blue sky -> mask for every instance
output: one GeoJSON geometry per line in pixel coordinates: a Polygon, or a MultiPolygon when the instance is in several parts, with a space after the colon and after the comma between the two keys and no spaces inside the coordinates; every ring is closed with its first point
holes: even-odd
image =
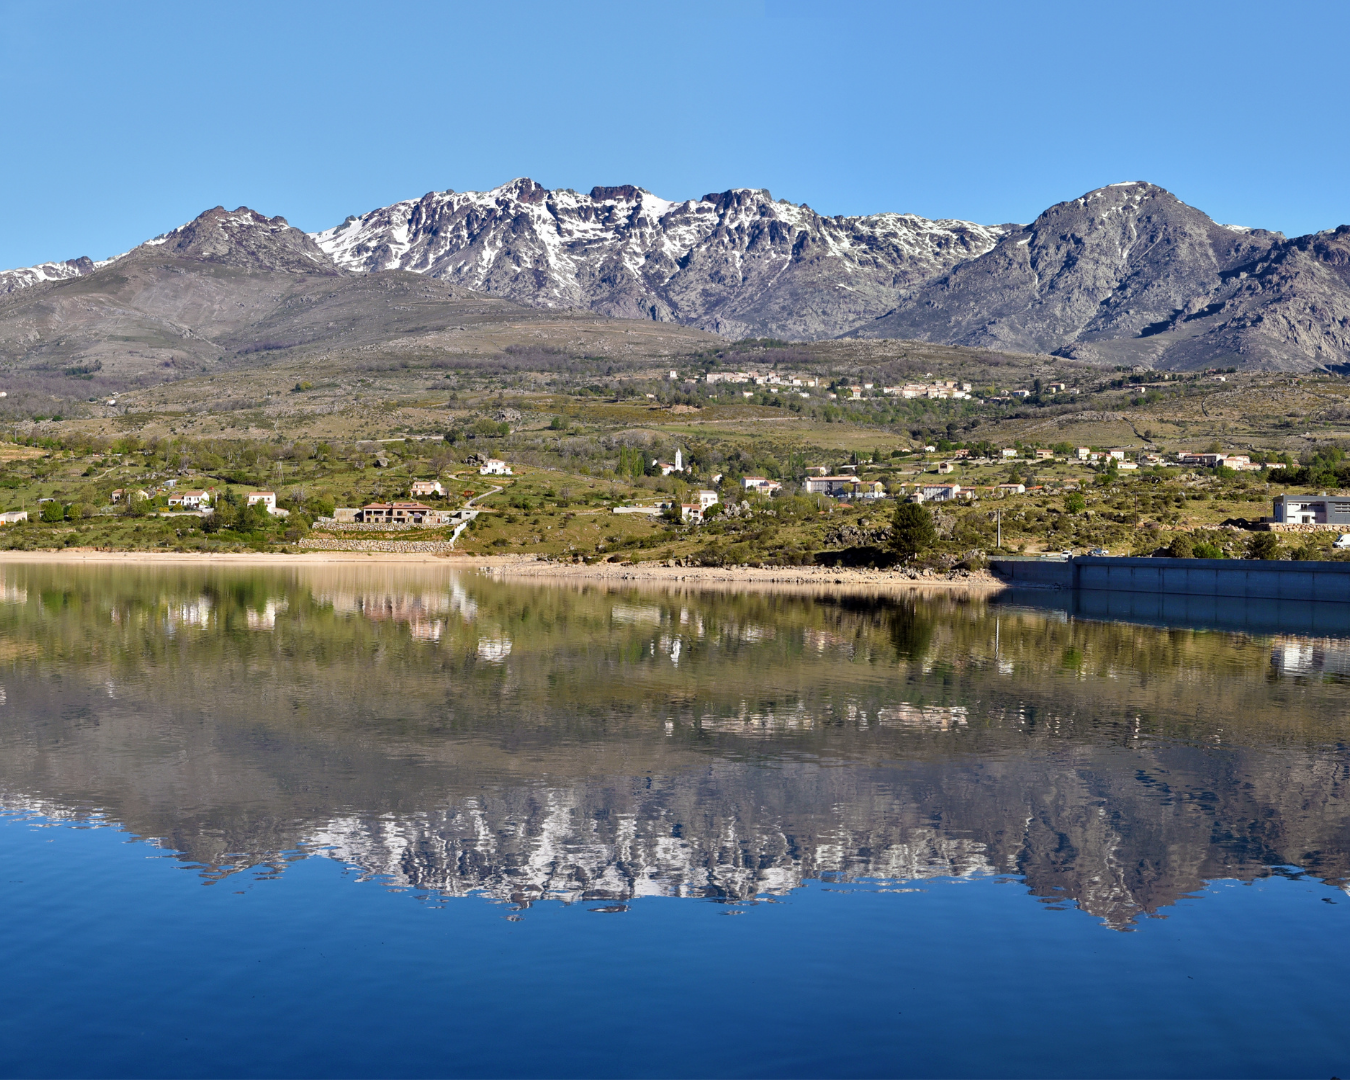
{"type": "Polygon", "coordinates": [[[1350,87],[1341,53],[1350,37],[1350,3],[1134,2],[1128,4],[735,0],[694,3],[381,2],[0,2],[0,92],[3,96],[0,268],[77,256],[107,257],[217,205],[247,205],[311,231],[380,205],[436,189],[484,189],[524,174],[552,188],[634,183],[672,199],[749,185],[835,215],[898,210],[991,223],[1029,220],[1045,207],[1107,183],[1142,178],[1162,185],[1221,221],[1301,233],[1350,222],[1350,87]]]}

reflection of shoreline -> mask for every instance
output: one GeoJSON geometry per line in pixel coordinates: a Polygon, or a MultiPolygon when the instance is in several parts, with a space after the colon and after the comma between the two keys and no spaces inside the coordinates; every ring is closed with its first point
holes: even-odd
{"type": "Polygon", "coordinates": [[[836,591],[838,586],[894,589],[905,592],[928,589],[988,593],[1003,591],[1007,586],[986,572],[941,574],[914,577],[902,572],[809,566],[762,568],[673,567],[651,563],[626,565],[547,562],[530,555],[487,556],[335,551],[216,553],[122,552],[74,548],[50,551],[0,551],[0,563],[23,564],[226,566],[298,569],[330,565],[381,565],[435,567],[447,570],[484,570],[494,578],[536,584],[576,583],[591,585],[600,582],[625,588],[674,585],[684,588],[733,590],[781,588],[836,591]]]}

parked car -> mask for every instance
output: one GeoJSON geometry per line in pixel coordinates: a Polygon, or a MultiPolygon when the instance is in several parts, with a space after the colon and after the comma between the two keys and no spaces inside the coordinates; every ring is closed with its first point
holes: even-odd
{"type": "Polygon", "coordinates": [[[1332,547],[1339,550],[1345,550],[1350,549],[1350,533],[1342,534],[1333,542],[1332,547]]]}
{"type": "Polygon", "coordinates": [[[1089,551],[1089,555],[1095,557],[1105,557],[1110,555],[1109,550],[1101,548],[1094,548],[1089,551]]]}

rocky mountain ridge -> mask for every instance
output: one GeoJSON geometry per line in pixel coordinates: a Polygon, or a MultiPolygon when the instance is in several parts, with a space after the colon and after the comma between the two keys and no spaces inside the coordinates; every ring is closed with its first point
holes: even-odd
{"type": "MultiPolygon", "coordinates": [[[[547,189],[524,177],[487,192],[434,192],[349,218],[338,227],[310,235],[243,207],[228,213],[221,206],[104,264],[84,258],[0,273],[0,298],[42,294],[109,267],[156,257],[182,258],[250,274],[316,275],[329,279],[406,272],[530,307],[679,324],[734,338],[762,336],[807,340],[846,336],[891,338],[1062,356],[1100,364],[1180,369],[1214,366],[1292,370],[1337,369],[1350,364],[1350,226],[1290,239],[1279,233],[1219,224],[1158,186],[1137,181],[1111,185],[1049,208],[1028,225],[986,225],[897,214],[830,218],[755,189],[735,189],[674,203],[632,185],[593,188],[589,194],[547,189]]],[[[0,321],[19,316],[22,305],[0,310],[0,321]]]]}
{"type": "Polygon", "coordinates": [[[83,256],[75,259],[44,263],[31,267],[0,271],[0,296],[46,282],[66,280],[94,272],[96,265],[89,257],[83,256]]]}
{"type": "Polygon", "coordinates": [[[526,177],[487,192],[434,192],[369,212],[313,237],[338,265],[356,271],[411,270],[528,304],[584,308],[610,316],[680,322],[731,337],[770,335],[798,339],[832,337],[890,308],[897,293],[990,249],[1007,229],[954,220],[932,221],[907,213],[828,218],[757,189],[735,189],[674,203],[634,186],[594,187],[589,194],[547,189],[526,177]]]}

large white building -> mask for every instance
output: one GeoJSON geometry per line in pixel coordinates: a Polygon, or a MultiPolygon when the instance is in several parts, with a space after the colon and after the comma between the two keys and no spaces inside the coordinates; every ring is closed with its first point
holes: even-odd
{"type": "Polygon", "coordinates": [[[1350,532],[1350,497],[1319,495],[1296,495],[1282,494],[1275,497],[1273,507],[1273,518],[1276,523],[1292,524],[1323,525],[1346,528],[1350,532]]]}

